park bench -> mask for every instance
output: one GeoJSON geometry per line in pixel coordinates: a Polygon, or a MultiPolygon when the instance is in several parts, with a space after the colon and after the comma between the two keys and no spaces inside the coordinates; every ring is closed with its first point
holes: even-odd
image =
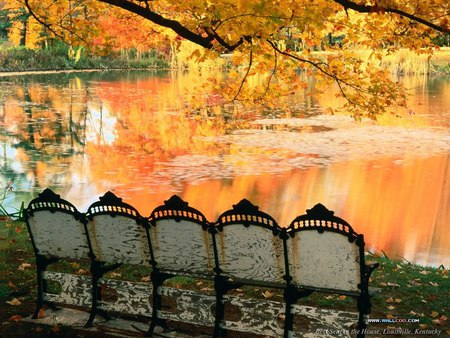
{"type": "Polygon", "coordinates": [[[166,328],[168,321],[187,323],[196,326],[211,327],[211,336],[225,336],[228,330],[270,336],[298,337],[303,335],[304,329],[295,319],[304,315],[320,325],[325,321],[330,329],[341,330],[344,322],[348,330],[356,319],[340,311],[326,311],[297,304],[300,299],[314,292],[323,292],[351,296],[357,299],[358,319],[358,337],[364,337],[365,317],[370,314],[370,299],[377,290],[369,287],[369,277],[378,264],[366,265],[364,255],[364,236],[356,234],[350,225],[320,204],[294,219],[288,228],[280,227],[273,218],[245,199],[220,215],[215,223],[209,222],[202,213],[177,196],[173,196],[151,212],[150,217],[142,217],[137,210],[110,192],[91,205],[85,214],[78,212],[72,204],[47,189],[31,202],[24,213],[36,256],[38,295],[35,318],[44,303],[76,306],[91,312],[85,326],[94,325],[97,313],[108,319],[112,313],[135,315],[151,321],[146,335],[152,335],[157,325],[166,328]],[[90,277],[69,273],[47,271],[49,265],[61,259],[72,261],[90,261],[90,277]],[[166,287],[165,280],[180,276],[209,281],[213,286],[212,292],[166,287]],[[229,292],[243,286],[280,290],[284,294],[282,301],[249,298],[229,292]],[[148,270],[148,283],[137,280],[111,279],[104,276],[123,265],[129,265],[148,270]],[[59,291],[50,292],[47,287],[48,279],[59,284],[59,291]],[[104,297],[106,289],[114,297],[104,297]]]}

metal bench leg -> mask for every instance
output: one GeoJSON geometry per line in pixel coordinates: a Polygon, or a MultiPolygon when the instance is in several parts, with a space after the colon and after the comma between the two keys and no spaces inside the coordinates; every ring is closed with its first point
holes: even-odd
{"type": "Polygon", "coordinates": [[[213,336],[214,338],[223,337],[227,337],[227,330],[221,327],[221,323],[223,322],[225,314],[225,310],[224,297],[228,291],[238,288],[242,286],[242,284],[236,283],[230,283],[225,276],[217,275],[215,277],[215,283],[214,283],[216,299],[215,322],[213,336]]]}
{"type": "Polygon", "coordinates": [[[222,328],[221,327],[220,325],[224,318],[224,302],[223,298],[224,294],[221,292],[217,292],[216,290],[216,302],[215,315],[215,319],[213,335],[214,338],[222,337],[226,337],[227,335],[226,330],[222,328]]]}
{"type": "Polygon", "coordinates": [[[359,314],[358,321],[358,331],[357,338],[364,338],[365,336],[366,323],[365,316],[371,313],[371,305],[370,296],[366,293],[362,293],[358,298],[358,310],[359,314]]]}
{"type": "Polygon", "coordinates": [[[172,275],[164,273],[160,273],[156,267],[152,271],[151,276],[153,287],[153,310],[151,324],[145,336],[152,336],[155,328],[158,326],[162,327],[165,330],[169,330],[165,320],[160,318],[160,312],[162,303],[161,296],[161,286],[163,285],[164,281],[168,279],[173,277],[172,275]]]}
{"type": "Polygon", "coordinates": [[[101,291],[98,285],[100,278],[107,272],[117,269],[122,263],[117,263],[110,266],[105,266],[105,264],[101,262],[94,261],[91,266],[92,282],[92,303],[91,308],[90,315],[87,321],[84,325],[85,328],[91,327],[95,318],[97,314],[101,315],[105,320],[111,319],[104,310],[98,309],[98,303],[101,298],[101,291]]]}
{"type": "Polygon", "coordinates": [[[285,318],[284,333],[284,338],[288,338],[292,337],[293,333],[293,322],[292,305],[296,303],[298,299],[306,297],[314,292],[311,290],[299,290],[292,286],[287,286],[284,293],[284,297],[286,304],[285,318]]]}
{"type": "Polygon", "coordinates": [[[92,325],[98,310],[97,309],[99,296],[100,292],[99,291],[98,282],[100,277],[95,273],[93,273],[92,278],[92,303],[91,308],[90,315],[87,321],[84,325],[85,328],[91,327],[92,325]]]}
{"type": "Polygon", "coordinates": [[[42,272],[43,272],[38,266],[37,273],[37,284],[38,288],[37,293],[37,302],[36,307],[34,313],[32,317],[34,319],[38,318],[38,314],[44,303],[43,298],[43,287],[42,272]]]}
{"type": "Polygon", "coordinates": [[[283,337],[286,338],[291,338],[293,333],[293,315],[291,311],[291,306],[290,302],[286,301],[285,314],[284,333],[283,337]]]}
{"type": "Polygon", "coordinates": [[[42,308],[44,304],[48,304],[51,308],[52,307],[56,308],[51,303],[44,301],[44,294],[47,290],[46,282],[43,277],[43,274],[49,265],[58,261],[59,259],[53,257],[51,258],[47,258],[41,255],[36,255],[37,278],[37,284],[38,288],[37,301],[36,307],[32,317],[34,319],[38,319],[40,309],[42,308]]]}

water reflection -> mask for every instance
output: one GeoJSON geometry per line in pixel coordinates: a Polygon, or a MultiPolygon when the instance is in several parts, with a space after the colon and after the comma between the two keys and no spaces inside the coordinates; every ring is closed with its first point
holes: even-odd
{"type": "Polygon", "coordinates": [[[51,187],[83,210],[106,190],[112,190],[145,214],[176,192],[212,220],[241,198],[248,198],[285,225],[298,214],[320,202],[351,223],[356,230],[365,234],[368,247],[424,264],[449,266],[450,260],[448,142],[450,96],[446,95],[450,86],[449,78],[425,79],[403,79],[415,93],[411,98],[411,111],[405,113],[401,119],[389,116],[383,117],[376,126],[372,121],[356,123],[346,117],[318,115],[322,101],[315,102],[299,93],[294,109],[287,113],[257,112],[247,111],[237,115],[222,112],[218,106],[208,109],[195,109],[187,98],[192,84],[200,81],[198,76],[191,74],[157,74],[141,72],[107,72],[101,73],[65,74],[3,78],[0,82],[0,137],[2,148],[0,159],[2,187],[7,181],[14,180],[15,191],[8,196],[10,208],[18,206],[22,200],[28,201],[45,187],[51,187]]]}

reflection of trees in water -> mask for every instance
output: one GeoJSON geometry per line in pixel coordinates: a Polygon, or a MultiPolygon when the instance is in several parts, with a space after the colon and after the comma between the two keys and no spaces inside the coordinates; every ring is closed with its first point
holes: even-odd
{"type": "Polygon", "coordinates": [[[17,81],[18,83],[1,84],[4,86],[9,85],[9,89],[0,99],[3,104],[2,113],[2,129],[0,133],[4,146],[2,175],[4,180],[14,178],[22,189],[38,188],[44,184],[60,184],[67,181],[70,175],[70,165],[74,156],[83,155],[86,142],[86,124],[88,112],[88,91],[86,87],[81,85],[79,81],[71,80],[65,86],[57,85],[45,85],[37,84],[32,81],[17,81]],[[11,148],[8,154],[6,148],[11,148]]]}

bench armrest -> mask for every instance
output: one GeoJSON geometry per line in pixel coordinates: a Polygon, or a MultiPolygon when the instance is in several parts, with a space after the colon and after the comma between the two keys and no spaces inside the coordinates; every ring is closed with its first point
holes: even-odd
{"type": "Polygon", "coordinates": [[[370,277],[371,273],[378,267],[379,267],[380,264],[377,262],[373,263],[370,263],[366,265],[366,271],[367,277],[370,277]]]}
{"type": "Polygon", "coordinates": [[[364,277],[368,284],[369,279],[373,271],[378,267],[379,267],[379,263],[377,262],[375,263],[370,263],[366,265],[365,270],[364,277]]]}

